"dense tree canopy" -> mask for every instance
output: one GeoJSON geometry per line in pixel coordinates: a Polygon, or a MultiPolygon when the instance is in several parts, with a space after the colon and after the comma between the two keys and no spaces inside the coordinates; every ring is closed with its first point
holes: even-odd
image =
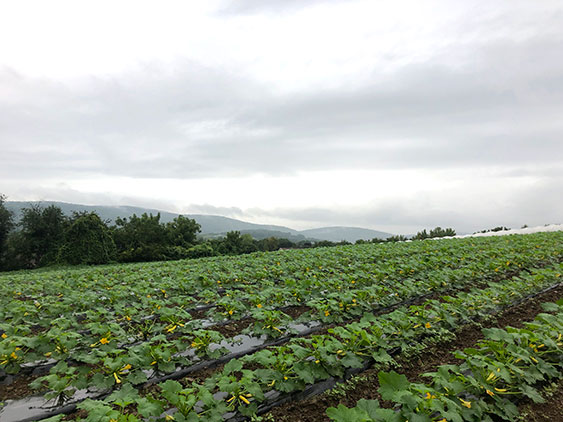
{"type": "Polygon", "coordinates": [[[22,243],[23,252],[27,257],[27,267],[32,268],[54,262],[56,259],[57,253],[64,240],[64,234],[70,220],[65,216],[60,208],[54,205],[43,208],[38,205],[32,205],[31,207],[23,209],[23,214],[19,225],[21,229],[22,243]]]}
{"type": "MultiPolygon", "coordinates": [[[[209,238],[197,238],[202,228],[195,220],[180,215],[168,223],[161,223],[160,214],[154,215],[145,213],[140,216],[134,215],[128,218],[117,218],[114,225],[110,227],[94,212],[75,213],[70,217],[65,216],[60,207],[35,205],[23,209],[20,221],[16,224],[10,211],[5,206],[5,196],[0,194],[0,270],[31,268],[53,264],[100,264],[112,262],[135,262],[207,257],[217,255],[235,255],[263,251],[273,251],[283,248],[297,248],[326,247],[351,244],[345,241],[338,242],[305,240],[295,243],[287,239],[272,237],[256,240],[250,234],[237,231],[227,232],[223,237],[209,238]]],[[[424,230],[414,235],[413,240],[456,235],[454,229],[437,227],[429,232],[424,230]]],[[[404,241],[409,239],[405,236],[399,235],[384,239],[360,240],[355,243],[374,243],[404,241]]]]}
{"type": "Polygon", "coordinates": [[[119,255],[119,260],[126,262],[162,260],[166,258],[165,250],[167,245],[167,234],[165,225],[160,223],[160,214],[154,215],[144,213],[139,217],[135,214],[129,218],[118,218],[116,221],[116,226],[113,231],[113,236],[119,255]]]}
{"type": "Polygon", "coordinates": [[[197,241],[197,235],[201,230],[201,226],[194,220],[180,215],[173,220],[173,221],[166,224],[166,229],[169,243],[175,246],[186,248],[193,246],[197,241]]]}
{"type": "Polygon", "coordinates": [[[5,256],[6,252],[6,246],[8,235],[14,226],[13,219],[13,214],[7,209],[5,205],[5,201],[6,197],[4,195],[0,195],[0,268],[2,268],[3,260],[5,256]]]}
{"type": "Polygon", "coordinates": [[[115,259],[116,255],[116,247],[109,230],[107,226],[95,212],[90,213],[75,213],[74,217],[64,236],[64,242],[58,252],[57,262],[76,265],[79,264],[99,264],[108,263],[115,259]]]}

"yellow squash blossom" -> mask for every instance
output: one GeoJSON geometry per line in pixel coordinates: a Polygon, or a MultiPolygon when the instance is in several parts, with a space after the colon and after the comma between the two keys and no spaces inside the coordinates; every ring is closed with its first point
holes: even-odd
{"type": "Polygon", "coordinates": [[[471,408],[471,403],[470,401],[466,401],[460,398],[458,399],[460,400],[462,405],[467,408],[471,408]]]}

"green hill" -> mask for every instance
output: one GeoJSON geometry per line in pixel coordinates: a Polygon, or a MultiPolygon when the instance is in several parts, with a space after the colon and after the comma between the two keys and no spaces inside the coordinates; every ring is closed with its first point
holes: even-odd
{"type": "MultiPolygon", "coordinates": [[[[215,215],[191,214],[184,214],[185,216],[196,220],[201,225],[201,234],[205,237],[218,237],[230,231],[238,231],[250,234],[257,239],[272,237],[286,238],[292,241],[310,240],[327,240],[337,242],[343,240],[354,242],[359,239],[386,238],[393,234],[363,228],[351,227],[325,227],[300,231],[282,226],[251,223],[232,218],[215,215]]],[[[154,209],[130,206],[85,205],[50,201],[7,201],[5,207],[14,212],[15,220],[19,221],[22,209],[38,203],[44,206],[55,205],[61,208],[66,215],[71,215],[73,211],[94,211],[104,220],[114,221],[119,217],[124,218],[145,213],[160,214],[162,223],[172,221],[179,214],[154,209]]]]}

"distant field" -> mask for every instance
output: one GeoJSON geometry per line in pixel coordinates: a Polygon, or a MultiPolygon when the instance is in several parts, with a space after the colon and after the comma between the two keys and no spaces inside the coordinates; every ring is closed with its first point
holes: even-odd
{"type": "MultiPolygon", "coordinates": [[[[239,421],[272,411],[268,420],[302,420],[286,402],[298,405],[349,377],[366,371],[400,369],[405,362],[454,337],[458,331],[476,322],[491,321],[524,301],[558,296],[563,268],[563,231],[547,233],[346,246],[177,261],[7,273],[0,276],[0,418],[2,422],[33,420],[135,421],[139,420],[212,421],[239,421]],[[276,407],[284,405],[285,416],[276,413],[276,407]]],[[[561,379],[563,308],[552,304],[548,319],[537,322],[538,342],[511,370],[497,374],[491,363],[483,369],[487,386],[469,393],[462,382],[425,401],[425,392],[438,390],[434,384],[426,390],[399,377],[394,378],[414,399],[402,401],[400,396],[386,397],[396,408],[393,414],[376,409],[375,404],[334,408],[321,407],[311,420],[403,420],[419,417],[421,421],[486,420],[502,399],[510,410],[513,398],[530,397],[540,381],[561,379]],[[524,364],[534,375],[516,380],[524,364]],[[504,394],[516,381],[527,387],[504,394]]],[[[384,376],[382,384],[394,382],[384,376]]]]}

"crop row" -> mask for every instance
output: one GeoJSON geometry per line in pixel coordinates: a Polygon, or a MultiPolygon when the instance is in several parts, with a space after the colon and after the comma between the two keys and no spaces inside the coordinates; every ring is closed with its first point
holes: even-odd
{"type": "MultiPolygon", "coordinates": [[[[314,290],[309,282],[297,288],[293,283],[271,286],[266,283],[260,292],[249,287],[245,293],[228,291],[210,311],[220,319],[227,320],[250,316],[254,319],[247,332],[255,336],[265,335],[274,338],[291,333],[288,316],[272,305],[305,304],[309,312],[301,318],[303,322],[315,320],[325,323],[343,321],[370,311],[376,306],[390,305],[412,297],[422,292],[437,291],[441,288],[462,288],[475,277],[491,279],[520,271],[522,266],[561,260],[557,239],[527,239],[517,238],[509,248],[503,241],[501,251],[510,254],[500,255],[499,249],[484,250],[478,262],[466,262],[456,269],[447,268],[435,269],[432,265],[426,273],[422,264],[417,269],[392,271],[397,277],[406,271],[411,274],[408,278],[393,279],[388,270],[368,275],[360,265],[349,279],[339,285],[331,284],[332,278],[312,277],[317,296],[308,296],[308,290],[314,290]],[[533,247],[532,252],[524,258],[521,249],[533,242],[536,247],[539,240],[543,241],[541,248],[533,247]],[[413,273],[429,277],[423,279],[415,277],[413,273]]],[[[3,369],[16,373],[22,365],[47,358],[63,361],[69,358],[99,368],[113,355],[120,353],[120,345],[136,343],[140,348],[128,348],[134,355],[141,347],[148,361],[140,370],[173,371],[178,365],[184,366],[192,363],[183,351],[195,346],[198,357],[213,358],[226,351],[216,348],[211,350],[210,345],[224,343],[224,338],[210,327],[203,329],[200,321],[190,319],[192,315],[178,307],[169,306],[164,297],[162,304],[152,311],[158,318],[146,319],[133,318],[127,315],[121,323],[102,324],[93,322],[81,325],[88,331],[76,331],[74,321],[65,314],[50,320],[49,330],[37,332],[25,325],[7,321],[0,326],[3,330],[0,351],[3,369]]],[[[37,313],[43,313],[43,306],[32,305],[37,313]]],[[[140,380],[146,374],[137,371],[136,379],[140,380]]],[[[455,262],[464,262],[463,256],[455,262]]],[[[29,301],[19,301],[25,305],[29,301]]]]}
{"type": "Polygon", "coordinates": [[[544,402],[539,390],[544,382],[561,377],[563,368],[563,299],[556,303],[543,304],[547,312],[539,315],[522,329],[508,327],[503,330],[494,328],[483,330],[485,338],[476,347],[457,352],[455,356],[464,362],[458,365],[441,365],[435,372],[423,374],[431,380],[426,384],[409,382],[405,376],[392,372],[380,372],[378,376],[380,386],[378,390],[383,400],[391,402],[394,408],[381,408],[378,400],[362,400],[352,409],[341,405],[336,408],[329,408],[327,412],[334,422],[360,421],[367,422],[395,422],[414,421],[418,422],[445,421],[457,422],[474,421],[492,422],[494,418],[511,421],[518,420],[517,400],[526,398],[538,403],[544,402]]]}
{"type": "MultiPolygon", "coordinates": [[[[22,366],[46,356],[52,361],[72,360],[76,364],[83,363],[94,365],[101,363],[110,354],[116,354],[125,349],[132,349],[132,354],[137,353],[140,347],[147,348],[154,344],[159,346],[161,352],[151,351],[147,354],[152,364],[161,371],[169,372],[177,366],[190,364],[188,357],[181,353],[191,347],[196,349],[194,355],[213,359],[227,350],[210,347],[226,342],[225,338],[213,329],[213,325],[201,330],[201,320],[186,321],[190,315],[178,314],[167,308],[160,316],[160,321],[146,320],[140,324],[129,322],[123,326],[117,324],[107,325],[91,323],[87,325],[88,331],[75,332],[65,318],[59,318],[52,322],[52,326],[49,331],[30,337],[22,336],[15,330],[5,332],[0,347],[4,366],[10,373],[16,373],[22,366]],[[177,359],[158,359],[166,347],[165,357],[177,359]]],[[[317,320],[326,323],[353,318],[377,307],[390,306],[415,297],[422,291],[427,293],[462,288],[474,282],[459,276],[459,271],[464,275],[466,270],[449,271],[450,277],[461,281],[449,283],[430,281],[413,281],[399,291],[395,291],[374,285],[338,294],[332,293],[322,299],[314,299],[306,302],[308,308],[315,311],[317,320]]],[[[254,337],[278,338],[295,332],[290,324],[291,318],[281,311],[264,309],[258,299],[250,314],[254,321],[247,330],[254,337]]],[[[154,369],[148,366],[138,369],[154,369]]]]}
{"type": "MultiPolygon", "coordinates": [[[[240,317],[245,306],[260,303],[267,309],[301,305],[304,300],[319,298],[328,292],[338,292],[378,283],[381,287],[407,283],[412,280],[440,278],[432,271],[461,268],[471,269],[478,277],[483,270],[483,262],[489,263],[489,270],[506,270],[505,263],[510,262],[508,270],[520,265],[529,266],[540,260],[554,259],[556,235],[539,235],[533,239],[513,236],[509,241],[473,239],[463,241],[427,242],[391,245],[367,245],[311,251],[285,251],[273,254],[262,254],[236,259],[220,258],[162,264],[168,271],[152,265],[135,265],[40,273],[19,273],[2,277],[0,288],[0,321],[18,326],[21,333],[41,331],[50,327],[53,321],[62,316],[76,329],[88,323],[107,323],[131,320],[136,321],[174,309],[175,313],[182,313],[202,305],[218,305],[209,315],[236,319],[240,317]]],[[[441,277],[451,282],[449,275],[442,273],[441,277]]]]}
{"type": "MultiPolygon", "coordinates": [[[[134,421],[139,416],[165,419],[165,412],[172,412],[175,420],[222,420],[227,412],[239,412],[244,415],[252,415],[259,411],[259,405],[288,394],[303,390],[307,386],[331,377],[341,377],[349,369],[365,367],[366,362],[375,362],[383,367],[394,363],[392,354],[412,352],[413,348],[425,347],[421,341],[431,342],[449,335],[463,323],[485,316],[494,311],[507,306],[516,299],[560,280],[561,264],[555,267],[537,270],[531,274],[500,283],[493,283],[487,289],[475,289],[467,293],[461,291],[456,297],[443,297],[442,301],[430,300],[421,305],[398,309],[388,314],[378,316],[366,315],[361,321],[332,329],[326,334],[294,339],[285,345],[264,350],[239,360],[232,360],[221,370],[201,384],[186,380],[182,383],[169,380],[141,393],[128,381],[103,401],[87,400],[78,406],[91,414],[93,420],[101,415],[121,421],[134,421]]],[[[52,390],[58,386],[64,386],[65,377],[69,379],[76,377],[74,372],[65,374],[62,367],[55,367],[49,376],[39,380],[37,384],[47,382],[52,390]]],[[[127,362],[121,361],[116,367],[115,377],[128,374],[127,362]]]]}

